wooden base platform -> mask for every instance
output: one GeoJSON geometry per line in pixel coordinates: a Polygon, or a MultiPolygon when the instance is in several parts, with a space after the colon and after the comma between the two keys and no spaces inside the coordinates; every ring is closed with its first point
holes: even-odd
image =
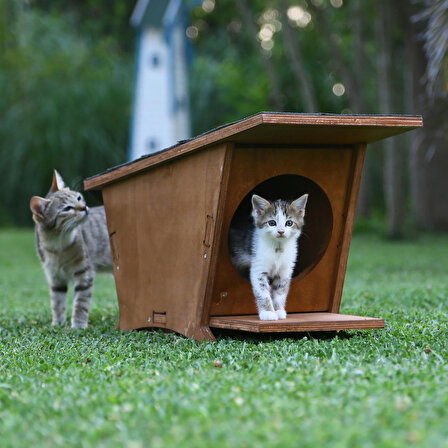
{"type": "Polygon", "coordinates": [[[324,312],[314,312],[312,313],[296,313],[288,314],[286,320],[270,321],[261,321],[257,315],[221,316],[212,316],[209,323],[209,327],[237,330],[260,333],[277,332],[299,332],[322,331],[335,331],[353,329],[371,329],[384,328],[384,319],[366,317],[324,312]]]}

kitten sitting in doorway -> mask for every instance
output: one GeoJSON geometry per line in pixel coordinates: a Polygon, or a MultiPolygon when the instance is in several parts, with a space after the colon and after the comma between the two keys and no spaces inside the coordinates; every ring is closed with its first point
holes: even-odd
{"type": "Polygon", "coordinates": [[[277,320],[286,318],[285,304],[298,252],[298,240],[304,225],[305,208],[308,197],[308,193],[293,201],[277,200],[271,202],[255,194],[252,197],[252,213],[254,228],[243,235],[231,234],[232,247],[231,254],[232,263],[241,272],[249,270],[250,279],[255,297],[260,320],[277,320]]]}
{"type": "Polygon", "coordinates": [[[74,298],[71,322],[72,328],[86,328],[88,324],[88,316],[94,279],[96,271],[112,271],[112,262],[104,207],[96,207],[89,209],[81,194],[66,187],[59,173],[55,169],[51,189],[45,198],[35,196],[31,199],[30,206],[35,224],[36,249],[44,269],[50,288],[50,295],[52,311],[52,325],[63,325],[66,321],[66,297],[69,282],[74,284],[74,298]]]}

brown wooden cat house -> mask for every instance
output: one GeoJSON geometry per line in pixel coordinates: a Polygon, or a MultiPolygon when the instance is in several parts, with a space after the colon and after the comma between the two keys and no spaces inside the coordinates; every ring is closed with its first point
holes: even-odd
{"type": "Polygon", "coordinates": [[[157,327],[171,329],[188,337],[214,339],[210,328],[238,329],[253,332],[289,332],[379,328],[385,325],[382,319],[339,314],[343,286],[361,176],[367,144],[422,126],[422,118],[418,116],[368,116],[312,114],[262,113],[214,130],[161,152],[112,169],[85,181],[85,190],[102,190],[112,250],[120,316],[119,328],[124,330],[157,327]],[[278,321],[259,321],[250,282],[233,267],[229,255],[229,228],[246,224],[250,214],[250,199],[253,192],[269,199],[294,199],[305,193],[309,194],[304,232],[299,241],[299,256],[287,301],[287,319],[278,321]]]}

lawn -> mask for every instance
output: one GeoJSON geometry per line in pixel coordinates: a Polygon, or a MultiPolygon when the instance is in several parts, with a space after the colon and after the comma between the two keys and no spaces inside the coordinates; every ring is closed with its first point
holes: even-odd
{"type": "Polygon", "coordinates": [[[218,342],[201,344],[177,335],[151,331],[121,332],[113,328],[118,316],[113,279],[107,276],[97,277],[89,327],[85,331],[52,328],[47,283],[34,251],[32,231],[0,231],[0,447],[130,447],[252,447],[256,446],[339,447],[448,447],[448,236],[425,236],[414,242],[389,243],[371,236],[356,236],[353,240],[341,312],[382,317],[387,321],[385,329],[290,337],[261,337],[224,333],[218,334],[218,342]],[[214,361],[222,361],[222,367],[214,367],[214,361]]]}

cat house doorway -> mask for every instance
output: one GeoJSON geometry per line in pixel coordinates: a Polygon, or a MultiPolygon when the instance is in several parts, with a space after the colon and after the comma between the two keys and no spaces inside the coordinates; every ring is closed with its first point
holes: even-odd
{"type": "Polygon", "coordinates": [[[336,149],[327,146],[289,145],[259,145],[237,145],[233,148],[220,236],[219,250],[211,297],[210,315],[215,317],[233,315],[258,315],[250,281],[240,275],[232,264],[229,249],[229,235],[231,226],[250,224],[250,197],[253,192],[269,199],[295,199],[305,193],[309,194],[305,219],[305,234],[299,239],[299,262],[289,292],[286,307],[288,313],[328,312],[332,307],[335,289],[338,283],[338,270],[334,268],[339,265],[349,203],[353,194],[351,177],[360,153],[357,148],[340,146],[336,149]]]}
{"type": "MultiPolygon", "coordinates": [[[[305,225],[299,240],[299,250],[298,257],[293,274],[293,281],[298,281],[309,273],[319,262],[327,249],[333,229],[333,215],[330,201],[321,187],[307,177],[293,174],[284,174],[267,179],[256,186],[243,198],[234,213],[230,224],[228,244],[230,254],[234,249],[234,242],[230,237],[231,232],[236,231],[244,236],[253,226],[251,216],[251,198],[254,193],[268,200],[282,199],[293,200],[305,194],[309,195],[306,210],[305,225]]],[[[249,281],[249,273],[235,269],[245,278],[249,281]]]]}

